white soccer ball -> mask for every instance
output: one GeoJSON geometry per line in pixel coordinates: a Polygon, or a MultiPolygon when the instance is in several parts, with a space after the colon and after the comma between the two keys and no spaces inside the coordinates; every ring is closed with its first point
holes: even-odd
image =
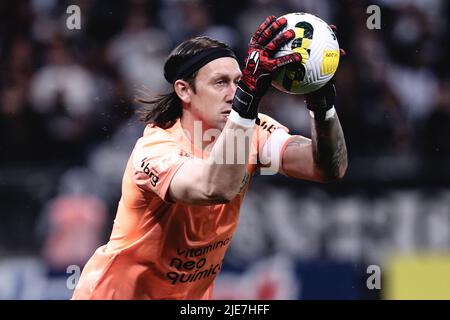
{"type": "Polygon", "coordinates": [[[280,33],[286,30],[291,29],[295,31],[295,38],[278,50],[274,57],[280,57],[295,52],[300,53],[303,59],[301,64],[290,64],[282,67],[275,72],[273,78],[272,85],[279,90],[287,93],[296,94],[304,94],[312,92],[324,86],[334,75],[338,67],[340,55],[339,46],[336,36],[328,24],[318,17],[308,13],[291,13],[281,16],[287,19],[287,25],[280,33]]]}

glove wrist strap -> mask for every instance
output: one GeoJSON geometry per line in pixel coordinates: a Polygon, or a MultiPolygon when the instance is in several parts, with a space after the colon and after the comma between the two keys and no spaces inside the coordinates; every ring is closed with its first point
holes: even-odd
{"type": "Polygon", "coordinates": [[[311,117],[314,119],[323,121],[332,118],[336,113],[334,106],[333,107],[327,110],[314,111],[310,110],[309,112],[311,117]]]}
{"type": "Polygon", "coordinates": [[[258,114],[258,106],[260,101],[260,97],[257,97],[248,87],[244,82],[240,81],[239,82],[232,104],[232,109],[236,111],[241,117],[248,119],[256,119],[258,114]]]}

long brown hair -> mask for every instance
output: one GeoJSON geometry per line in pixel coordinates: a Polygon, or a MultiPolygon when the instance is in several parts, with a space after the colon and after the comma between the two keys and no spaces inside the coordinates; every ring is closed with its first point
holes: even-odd
{"type": "MultiPolygon", "coordinates": [[[[153,124],[164,129],[171,127],[182,115],[182,106],[181,101],[174,90],[168,93],[160,94],[147,100],[138,96],[137,101],[145,105],[141,111],[141,120],[148,124],[153,124]]],[[[170,82],[183,63],[187,59],[204,50],[210,48],[221,47],[228,48],[227,45],[219,41],[204,36],[190,39],[185,41],[176,47],[169,55],[164,65],[164,74],[166,79],[170,82]]],[[[194,94],[196,91],[195,84],[195,80],[198,70],[182,78],[185,81],[193,88],[194,94]]]]}

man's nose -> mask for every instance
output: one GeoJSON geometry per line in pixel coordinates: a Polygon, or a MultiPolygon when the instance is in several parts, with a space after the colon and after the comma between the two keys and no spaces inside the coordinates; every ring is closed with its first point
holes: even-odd
{"type": "Polygon", "coordinates": [[[226,95],[227,102],[229,102],[231,103],[234,97],[235,93],[237,89],[237,83],[233,82],[231,82],[231,84],[228,89],[227,96],[226,95]]]}

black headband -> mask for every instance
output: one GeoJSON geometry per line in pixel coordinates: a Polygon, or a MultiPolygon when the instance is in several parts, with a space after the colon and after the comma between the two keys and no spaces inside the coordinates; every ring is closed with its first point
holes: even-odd
{"type": "Polygon", "coordinates": [[[198,70],[205,65],[210,62],[216,59],[223,57],[231,57],[237,59],[234,53],[231,49],[222,47],[217,47],[213,48],[209,48],[186,59],[172,78],[168,78],[171,76],[165,73],[166,80],[173,84],[176,80],[181,79],[198,70]]]}

